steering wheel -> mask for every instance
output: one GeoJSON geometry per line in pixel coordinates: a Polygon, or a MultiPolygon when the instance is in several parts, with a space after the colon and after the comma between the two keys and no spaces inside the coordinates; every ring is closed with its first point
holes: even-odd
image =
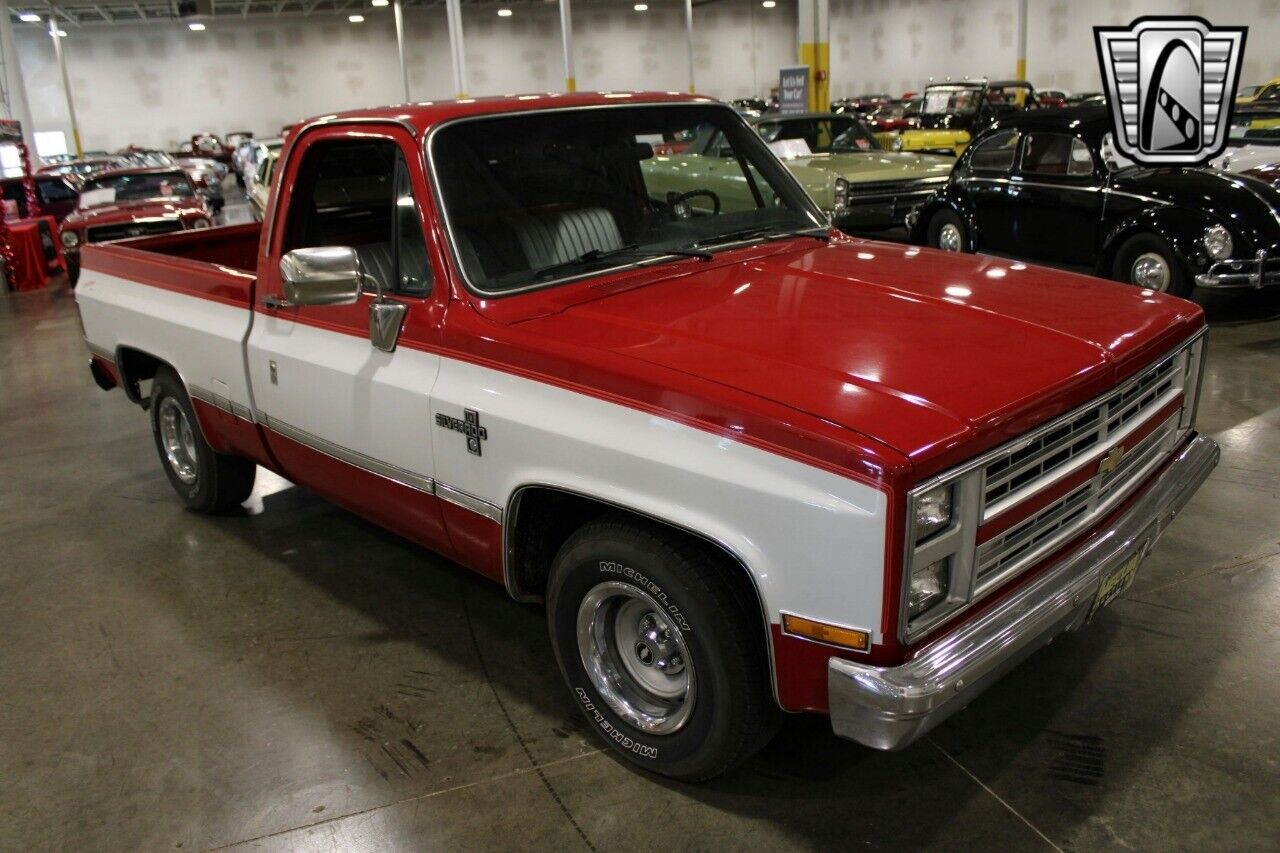
{"type": "Polygon", "coordinates": [[[690,219],[692,212],[686,202],[694,197],[704,197],[711,200],[713,207],[713,215],[719,215],[721,208],[721,201],[715,193],[706,189],[698,189],[683,193],[668,192],[666,198],[666,204],[672,216],[677,219],[690,219]]]}

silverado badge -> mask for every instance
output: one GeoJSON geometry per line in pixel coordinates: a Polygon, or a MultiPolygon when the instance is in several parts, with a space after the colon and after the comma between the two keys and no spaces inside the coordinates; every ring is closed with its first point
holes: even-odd
{"type": "Polygon", "coordinates": [[[435,419],[437,425],[463,434],[466,438],[468,452],[478,456],[482,455],[481,441],[487,440],[487,429],[480,425],[478,411],[467,409],[464,412],[464,418],[460,419],[437,413],[435,419]]]}

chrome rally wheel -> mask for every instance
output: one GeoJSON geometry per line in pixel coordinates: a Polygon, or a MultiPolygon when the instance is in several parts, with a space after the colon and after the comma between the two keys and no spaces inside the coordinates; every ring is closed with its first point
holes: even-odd
{"type": "Polygon", "coordinates": [[[157,418],[161,442],[165,458],[170,468],[182,483],[189,485],[196,483],[198,473],[198,460],[195,437],[191,424],[182,409],[173,397],[163,397],[160,402],[157,414],[157,418]]]}
{"type": "Polygon", "coordinates": [[[580,602],[577,621],[577,642],[582,664],[596,691],[614,713],[639,730],[653,734],[671,734],[684,726],[693,710],[696,692],[695,670],[683,633],[648,594],[629,584],[609,581],[594,586],[580,602]]]}

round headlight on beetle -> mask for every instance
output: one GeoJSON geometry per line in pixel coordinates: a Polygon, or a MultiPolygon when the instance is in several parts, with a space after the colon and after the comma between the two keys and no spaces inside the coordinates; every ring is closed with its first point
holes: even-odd
{"type": "Polygon", "coordinates": [[[61,233],[60,239],[64,248],[74,248],[79,245],[80,239],[78,233],[73,230],[66,230],[61,233]]]}
{"type": "Polygon", "coordinates": [[[1203,240],[1207,253],[1214,259],[1222,260],[1230,257],[1234,248],[1232,239],[1229,230],[1220,224],[1215,224],[1206,229],[1203,240]]]}

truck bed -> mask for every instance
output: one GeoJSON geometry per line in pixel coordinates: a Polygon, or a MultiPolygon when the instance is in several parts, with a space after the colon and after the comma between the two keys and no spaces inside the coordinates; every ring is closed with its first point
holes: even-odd
{"type": "Polygon", "coordinates": [[[251,304],[261,223],[249,223],[210,229],[192,230],[85,246],[82,251],[82,271],[94,271],[164,288],[190,292],[194,295],[247,307],[251,304]]]}
{"type": "Polygon", "coordinates": [[[251,421],[252,403],[245,368],[244,345],[251,324],[260,224],[251,224],[187,231],[83,247],[81,277],[75,294],[92,355],[114,364],[118,371],[129,366],[134,353],[145,354],[149,364],[166,363],[176,370],[193,398],[231,415],[251,421]]]}

